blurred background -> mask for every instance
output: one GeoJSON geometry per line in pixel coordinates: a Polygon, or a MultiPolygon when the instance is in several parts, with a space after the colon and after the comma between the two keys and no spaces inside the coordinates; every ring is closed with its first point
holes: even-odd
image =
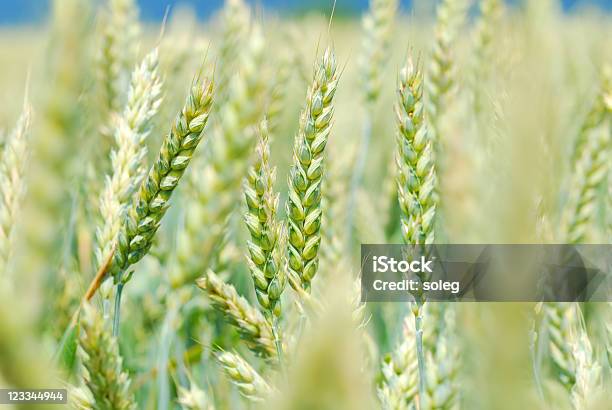
{"type": "MultiPolygon", "coordinates": [[[[49,0],[0,0],[0,24],[4,25],[19,24],[33,24],[45,18],[49,9],[49,0]]],[[[181,5],[191,5],[196,12],[199,18],[207,18],[222,6],[223,0],[138,0],[141,11],[141,17],[145,20],[161,20],[167,7],[173,7],[181,5]]],[[[332,2],[328,0],[250,0],[249,3],[253,5],[276,9],[285,13],[302,13],[309,10],[328,9],[332,2]]],[[[569,11],[596,6],[608,11],[612,10],[612,0],[562,0],[560,2],[565,10],[569,11]]],[[[358,14],[367,8],[368,0],[337,0],[337,10],[339,14],[358,14]]],[[[413,1],[418,4],[419,0],[401,0],[401,7],[409,10],[413,5],[413,1]]],[[[507,0],[507,4],[516,5],[521,0],[507,0]]],[[[433,1],[425,0],[425,2],[434,3],[433,1]]]]}

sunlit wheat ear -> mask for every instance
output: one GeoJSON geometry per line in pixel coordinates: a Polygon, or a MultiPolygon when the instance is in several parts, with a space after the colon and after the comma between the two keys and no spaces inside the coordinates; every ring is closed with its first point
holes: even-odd
{"type": "Polygon", "coordinates": [[[228,352],[221,352],[216,355],[217,359],[222,366],[226,374],[230,380],[238,389],[243,396],[252,401],[262,401],[271,394],[272,389],[264,379],[259,374],[243,357],[236,353],[228,352]]]}
{"type": "Polygon", "coordinates": [[[382,79],[389,52],[389,44],[393,34],[394,22],[399,4],[399,0],[371,0],[368,11],[364,16],[362,22],[362,26],[364,33],[362,44],[362,54],[359,60],[359,64],[361,68],[363,87],[366,101],[376,101],[382,89],[382,79]]]}
{"type": "Polygon", "coordinates": [[[318,252],[321,240],[320,227],[322,214],[321,205],[321,185],[324,172],[325,148],[330,134],[334,109],[333,102],[338,80],[335,54],[331,49],[327,49],[324,54],[315,65],[313,79],[307,95],[306,105],[301,114],[299,130],[295,138],[293,157],[288,183],[289,189],[287,205],[288,225],[288,273],[298,280],[303,289],[309,289],[311,282],[318,270],[318,252]]]}
{"type": "Polygon", "coordinates": [[[248,243],[248,264],[255,287],[256,295],[259,303],[270,316],[280,316],[281,312],[280,298],[286,284],[286,278],[284,270],[282,257],[284,249],[281,249],[283,232],[282,226],[277,220],[277,210],[280,196],[273,190],[276,177],[276,169],[271,167],[269,161],[270,154],[267,124],[264,120],[259,126],[259,141],[256,151],[257,158],[254,165],[249,170],[244,186],[244,192],[247,209],[244,220],[249,231],[251,239],[248,243]]]}
{"type": "Polygon", "coordinates": [[[140,31],[138,20],[138,9],[135,0],[109,0],[108,9],[103,16],[103,30],[98,60],[99,82],[103,89],[105,107],[108,112],[117,112],[121,110],[129,80],[129,74],[137,56],[138,38],[140,31]]]}
{"type": "Polygon", "coordinates": [[[27,101],[15,127],[7,137],[2,148],[0,168],[0,284],[4,279],[8,280],[8,269],[14,245],[14,233],[25,190],[25,182],[24,177],[28,156],[28,136],[30,129],[31,110],[27,101]]]}
{"type": "Polygon", "coordinates": [[[91,305],[85,305],[82,310],[80,322],[81,326],[79,338],[79,355],[83,366],[82,375],[84,384],[90,392],[94,402],[94,408],[123,410],[136,409],[136,406],[133,395],[130,391],[130,380],[128,375],[123,369],[123,361],[119,353],[117,340],[111,336],[111,332],[99,312],[91,305]]]}
{"type": "Polygon", "coordinates": [[[240,296],[232,285],[224,282],[217,274],[210,270],[206,274],[197,281],[198,287],[205,291],[212,303],[215,309],[224,314],[226,319],[234,325],[249,348],[256,354],[263,357],[275,357],[277,352],[274,340],[272,328],[270,322],[265,319],[258,309],[254,308],[247,300],[240,296]]]}
{"type": "Polygon", "coordinates": [[[436,170],[434,162],[434,151],[433,142],[425,120],[423,96],[423,75],[419,67],[410,58],[400,72],[399,79],[398,99],[395,111],[398,130],[396,159],[397,171],[397,184],[398,198],[402,214],[402,230],[404,242],[408,244],[432,244],[434,240],[434,221],[436,213],[436,202],[435,197],[436,183],[436,170]]]}
{"type": "Polygon", "coordinates": [[[184,106],[177,116],[171,130],[164,140],[156,161],[149,171],[147,176],[142,182],[120,230],[111,268],[111,274],[119,281],[129,266],[141,260],[149,250],[164,215],[170,205],[169,200],[190,162],[194,152],[204,135],[204,129],[208,120],[213,100],[213,83],[203,78],[198,78],[190,89],[184,106]]]}
{"type": "Polygon", "coordinates": [[[146,170],[144,163],[147,151],[146,140],[150,133],[151,123],[161,104],[161,93],[162,83],[159,73],[158,49],[154,49],[134,70],[128,94],[128,100],[122,113],[115,116],[113,120],[115,146],[110,153],[112,174],[106,176],[105,186],[100,199],[100,211],[102,224],[96,233],[97,245],[96,253],[97,265],[101,266],[112,249],[134,192],[144,177],[146,170]]]}

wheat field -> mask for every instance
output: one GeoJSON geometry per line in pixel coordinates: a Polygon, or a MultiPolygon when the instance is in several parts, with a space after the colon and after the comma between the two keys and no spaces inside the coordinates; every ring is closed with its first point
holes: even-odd
{"type": "MultiPolygon", "coordinates": [[[[207,20],[198,20],[188,7],[170,8],[163,24],[142,21],[136,0],[54,0],[45,24],[0,28],[0,389],[68,389],[67,409],[221,409],[264,408],[295,409],[607,409],[612,395],[612,303],[442,303],[417,297],[410,303],[362,303],[360,292],[360,244],[612,243],[612,16],[593,7],[565,12],[555,0],[526,0],[510,7],[501,0],[420,0],[407,9],[396,0],[371,0],[362,17],[334,13],[332,1],[324,11],[292,15],[241,0],[229,0],[207,20]]],[[[41,404],[0,404],[0,408],[50,408],[41,404]]]]}

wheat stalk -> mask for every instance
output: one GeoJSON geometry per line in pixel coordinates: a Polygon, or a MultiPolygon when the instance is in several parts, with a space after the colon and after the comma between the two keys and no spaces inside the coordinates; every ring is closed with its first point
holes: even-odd
{"type": "Polygon", "coordinates": [[[213,100],[213,83],[205,79],[198,79],[192,86],[183,108],[176,118],[173,127],[164,140],[156,162],[151,168],[146,178],[141,184],[133,205],[129,210],[118,236],[118,240],[111,267],[111,272],[117,281],[121,281],[124,273],[128,267],[142,259],[151,247],[153,238],[168,207],[170,198],[190,162],[196,148],[204,135],[203,131],[206,125],[213,100]]]}
{"type": "MultiPolygon", "coordinates": [[[[322,214],[321,205],[321,184],[324,171],[324,152],[331,129],[331,122],[333,115],[333,98],[335,94],[338,79],[336,70],[337,66],[334,52],[328,48],[320,60],[316,64],[312,83],[308,91],[306,105],[301,114],[300,125],[294,144],[293,160],[288,181],[289,191],[287,204],[288,226],[288,273],[296,279],[304,290],[310,289],[310,284],[318,269],[318,251],[321,239],[320,224],[322,214]]],[[[298,283],[291,280],[292,285],[298,283]]]]}
{"type": "Polygon", "coordinates": [[[121,115],[117,115],[113,120],[114,128],[114,137],[116,146],[111,153],[111,167],[113,171],[111,175],[107,175],[105,186],[100,199],[100,212],[103,224],[96,233],[98,247],[96,251],[97,262],[98,266],[102,265],[113,247],[134,191],[141,181],[145,174],[144,162],[147,151],[146,140],[150,132],[151,122],[158,110],[161,103],[161,92],[162,82],[159,75],[158,50],[154,49],[133,72],[126,105],[121,115]]]}
{"type": "Polygon", "coordinates": [[[257,309],[250,305],[248,301],[239,295],[233,286],[224,282],[220,277],[210,269],[206,274],[197,281],[198,287],[205,291],[216,309],[225,315],[227,320],[235,326],[250,350],[262,357],[274,357],[277,352],[272,329],[270,324],[257,309]]]}
{"type": "Polygon", "coordinates": [[[244,186],[244,193],[247,207],[247,211],[244,217],[245,223],[250,233],[251,239],[248,243],[249,256],[248,264],[255,287],[256,294],[259,304],[272,316],[280,317],[281,311],[280,298],[286,284],[286,279],[282,264],[282,253],[285,249],[281,249],[282,226],[276,219],[279,197],[274,191],[274,185],[276,177],[276,169],[270,167],[269,160],[270,155],[267,124],[264,120],[259,127],[260,138],[257,148],[257,159],[255,165],[249,169],[244,186]]]}
{"type": "Polygon", "coordinates": [[[238,389],[243,396],[252,401],[260,402],[270,395],[272,389],[268,384],[250,364],[242,357],[238,353],[225,352],[221,352],[216,355],[217,359],[222,366],[225,372],[231,381],[238,389]]]}
{"type": "Polygon", "coordinates": [[[8,278],[8,270],[14,244],[14,232],[25,189],[24,173],[28,155],[28,137],[30,126],[31,110],[28,102],[26,101],[21,115],[18,120],[16,125],[8,137],[5,144],[2,148],[0,169],[0,273],[4,278],[8,278]]]}
{"type": "Polygon", "coordinates": [[[129,74],[137,53],[137,40],[140,30],[138,23],[138,10],[135,0],[109,0],[107,13],[103,21],[104,25],[98,61],[99,81],[103,88],[105,106],[110,113],[119,111],[123,103],[124,95],[129,79],[129,74]]]}
{"type": "Polygon", "coordinates": [[[79,355],[81,359],[83,368],[83,380],[94,401],[94,409],[114,409],[119,410],[136,408],[134,397],[130,391],[130,381],[129,376],[124,370],[116,339],[111,336],[110,329],[105,328],[105,322],[99,312],[92,305],[86,304],[83,307],[80,321],[81,325],[79,340],[79,355]]]}

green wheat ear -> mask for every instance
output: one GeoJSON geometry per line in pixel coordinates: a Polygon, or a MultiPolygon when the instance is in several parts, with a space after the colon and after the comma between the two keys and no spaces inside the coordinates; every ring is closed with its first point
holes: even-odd
{"type": "Polygon", "coordinates": [[[435,194],[437,181],[434,160],[434,153],[433,142],[425,121],[423,98],[423,74],[410,58],[400,72],[399,79],[398,100],[396,106],[396,121],[398,129],[396,163],[398,172],[396,180],[400,207],[402,212],[402,231],[405,243],[410,244],[432,244],[434,240],[434,221],[436,213],[436,205],[435,194]]]}
{"type": "Polygon", "coordinates": [[[318,270],[318,252],[321,240],[320,228],[322,212],[321,207],[321,184],[324,172],[324,151],[330,134],[333,114],[333,100],[338,82],[336,58],[334,52],[328,48],[321,59],[317,62],[312,82],[307,95],[306,107],[302,111],[299,130],[295,138],[293,160],[288,181],[289,189],[289,197],[287,203],[288,227],[288,273],[296,279],[291,281],[292,286],[299,281],[302,289],[309,289],[311,282],[318,270]]]}
{"type": "Polygon", "coordinates": [[[171,130],[164,140],[156,161],[143,181],[133,205],[128,212],[122,228],[119,233],[111,271],[116,281],[122,280],[122,276],[129,266],[137,262],[144,257],[149,250],[164,215],[170,205],[169,200],[188,166],[196,148],[204,136],[204,129],[207,123],[213,100],[213,83],[205,79],[198,79],[192,87],[183,108],[176,118],[171,130]]]}
{"type": "Polygon", "coordinates": [[[244,220],[250,234],[248,263],[255,286],[256,295],[260,305],[268,312],[278,317],[281,313],[280,298],[286,284],[286,278],[282,263],[282,250],[280,242],[283,235],[282,226],[276,219],[279,197],[273,188],[276,177],[276,169],[270,167],[269,160],[270,153],[267,123],[263,121],[259,128],[259,142],[257,148],[257,159],[254,166],[250,167],[244,186],[244,192],[247,208],[244,220]]]}
{"type": "Polygon", "coordinates": [[[84,384],[90,392],[94,402],[93,408],[100,409],[129,410],[137,409],[133,395],[130,391],[130,380],[128,375],[123,369],[123,361],[120,355],[117,340],[113,337],[102,316],[92,305],[86,304],[82,310],[80,323],[81,327],[79,338],[79,353],[82,363],[84,384]]]}

